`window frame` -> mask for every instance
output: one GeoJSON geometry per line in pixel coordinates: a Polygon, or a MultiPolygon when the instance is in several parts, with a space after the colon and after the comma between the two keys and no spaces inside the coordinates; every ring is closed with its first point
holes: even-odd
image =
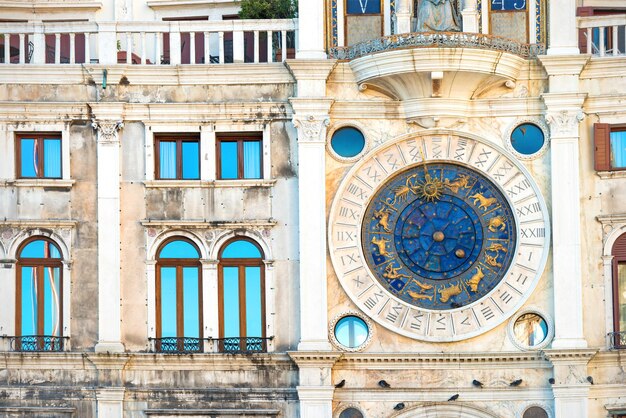
{"type": "Polygon", "coordinates": [[[626,124],[617,124],[595,123],[593,129],[594,151],[594,169],[597,171],[626,171],[626,166],[622,167],[612,167],[611,134],[613,132],[626,132],[626,124]]]}
{"type": "Polygon", "coordinates": [[[217,133],[215,142],[216,146],[216,179],[229,181],[236,180],[260,180],[264,178],[264,174],[263,155],[264,151],[263,144],[263,132],[258,132],[226,132],[217,133]],[[244,142],[259,142],[259,158],[260,176],[252,178],[244,177],[245,167],[244,168],[243,147],[244,142]],[[222,178],[222,159],[221,144],[224,142],[237,142],[237,178],[222,178]]]}
{"type": "Polygon", "coordinates": [[[155,257],[155,321],[156,345],[156,351],[167,353],[161,349],[160,339],[168,337],[162,337],[162,316],[161,281],[161,267],[176,267],[176,334],[178,352],[182,352],[186,351],[184,347],[184,310],[184,294],[183,267],[197,267],[198,273],[198,320],[199,326],[198,330],[199,348],[200,352],[204,351],[202,342],[203,338],[203,297],[201,252],[194,242],[187,238],[182,236],[172,236],[162,242],[157,249],[155,257]],[[161,258],[160,255],[167,245],[176,241],[183,241],[193,246],[198,254],[198,258],[161,258]]]}
{"type": "MultiPolygon", "coordinates": [[[[619,236],[613,244],[611,251],[612,257],[611,263],[612,281],[612,291],[613,295],[612,302],[613,319],[614,341],[612,342],[612,346],[619,349],[625,349],[626,345],[622,344],[621,343],[620,333],[622,328],[620,326],[620,306],[619,302],[620,290],[623,291],[626,289],[619,289],[619,278],[618,273],[619,265],[621,264],[626,266],[626,233],[619,236]]],[[[624,332],[626,332],[626,324],[624,324],[624,332]]]]}
{"type": "Polygon", "coordinates": [[[64,164],[63,157],[63,136],[61,132],[16,132],[15,137],[15,165],[16,179],[37,180],[58,180],[63,179],[64,164]],[[24,176],[22,172],[22,157],[21,146],[22,140],[34,140],[38,146],[38,151],[37,152],[39,159],[38,166],[37,168],[39,172],[36,177],[24,176]],[[45,160],[44,149],[44,139],[58,139],[60,143],[59,154],[59,163],[60,175],[53,177],[46,177],[44,174],[45,168],[44,164],[45,160]]]}
{"type": "MultiPolygon", "coordinates": [[[[246,237],[235,237],[224,243],[219,252],[218,259],[218,297],[219,337],[222,342],[224,338],[235,338],[233,337],[224,337],[224,267],[238,267],[239,318],[239,349],[243,352],[247,352],[247,338],[251,337],[243,334],[247,334],[246,285],[245,267],[259,267],[260,274],[261,320],[261,326],[262,352],[267,352],[268,348],[266,338],[266,325],[265,264],[265,255],[260,245],[253,240],[246,237]],[[260,254],[260,258],[223,258],[223,253],[227,247],[237,241],[245,241],[250,243],[256,247],[260,254]]],[[[223,342],[220,345],[220,351],[225,352],[223,342]]]]}
{"type": "MultiPolygon", "coordinates": [[[[15,333],[16,337],[26,337],[29,335],[22,335],[22,268],[25,267],[37,268],[39,277],[46,277],[42,269],[49,268],[59,268],[59,303],[58,307],[59,335],[50,335],[50,337],[55,337],[61,340],[65,337],[64,332],[64,272],[63,254],[59,245],[53,240],[45,236],[35,235],[21,242],[16,251],[15,300],[15,333]],[[21,253],[27,245],[36,241],[43,241],[53,245],[59,253],[60,258],[36,258],[22,257],[21,253]]],[[[37,329],[42,331],[44,327],[45,315],[44,311],[45,305],[44,301],[45,295],[43,288],[43,279],[36,284],[38,289],[37,304],[37,329]]],[[[16,342],[16,351],[22,351],[21,342],[16,342]]],[[[39,332],[32,337],[47,336],[43,332],[39,332]]],[[[37,351],[41,351],[41,347],[42,341],[37,341],[38,349],[37,351]]]]}
{"type": "Polygon", "coordinates": [[[201,180],[201,139],[199,134],[195,133],[191,134],[187,133],[155,133],[154,136],[155,180],[164,181],[177,181],[179,180],[186,181],[201,180]],[[176,142],[176,176],[173,178],[162,178],[160,171],[160,142],[176,142]],[[198,176],[194,178],[183,178],[183,161],[182,146],[183,142],[195,142],[198,146],[198,161],[197,159],[198,176]]]}

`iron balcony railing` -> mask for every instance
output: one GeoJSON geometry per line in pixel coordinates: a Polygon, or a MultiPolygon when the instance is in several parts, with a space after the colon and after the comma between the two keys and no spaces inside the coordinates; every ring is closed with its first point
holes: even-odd
{"type": "Polygon", "coordinates": [[[151,351],[159,353],[170,354],[189,354],[205,352],[214,352],[238,354],[267,352],[267,341],[273,340],[273,337],[240,337],[218,338],[167,337],[164,338],[150,338],[151,346],[151,351]],[[204,343],[206,341],[212,345],[205,350],[204,343]]]}
{"type": "Polygon", "coordinates": [[[14,336],[8,337],[9,341],[11,351],[30,352],[52,352],[65,351],[66,343],[69,337],[37,335],[36,335],[34,336],[14,336]]]}
{"type": "Polygon", "coordinates": [[[612,349],[626,349],[626,332],[612,332],[607,335],[609,346],[612,349]]]}
{"type": "Polygon", "coordinates": [[[534,58],[539,55],[545,54],[545,46],[541,44],[528,44],[505,38],[486,34],[458,32],[436,32],[432,33],[406,33],[387,36],[364,41],[351,46],[330,48],[329,57],[341,60],[350,60],[371,54],[394,50],[419,47],[460,48],[471,48],[486,49],[506,52],[526,58],[534,58]]]}

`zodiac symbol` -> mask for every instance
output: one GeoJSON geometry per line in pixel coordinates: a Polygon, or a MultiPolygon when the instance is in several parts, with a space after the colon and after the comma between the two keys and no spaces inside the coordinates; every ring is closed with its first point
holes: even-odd
{"type": "Polygon", "coordinates": [[[492,243],[490,246],[485,249],[485,251],[492,251],[497,253],[499,251],[508,252],[507,248],[502,245],[503,244],[497,243],[492,243]]]}
{"type": "Polygon", "coordinates": [[[479,265],[476,268],[476,273],[466,282],[470,287],[471,292],[475,292],[478,290],[478,286],[480,282],[484,277],[484,275],[479,265]]]}
{"type": "Polygon", "coordinates": [[[381,210],[374,210],[374,219],[378,219],[378,228],[382,227],[385,232],[391,232],[391,229],[389,227],[389,217],[391,213],[390,211],[383,209],[379,209],[381,210]]]}
{"type": "Polygon", "coordinates": [[[393,201],[389,198],[386,203],[390,205],[394,205],[398,202],[403,202],[407,200],[409,192],[415,193],[415,186],[411,182],[412,179],[416,177],[416,175],[411,175],[413,176],[408,177],[406,181],[404,186],[399,186],[393,189],[394,195],[393,201]]]}
{"type": "Polygon", "coordinates": [[[501,216],[495,216],[488,221],[488,229],[492,232],[496,232],[499,228],[500,232],[506,229],[505,217],[501,216]]]}
{"type": "Polygon", "coordinates": [[[440,289],[438,289],[438,293],[440,294],[440,298],[441,302],[446,303],[450,298],[451,297],[458,295],[462,292],[462,290],[459,284],[459,283],[452,285],[449,287],[444,287],[440,289]]]}
{"type": "Polygon", "coordinates": [[[453,193],[457,194],[460,188],[465,189],[470,189],[471,187],[469,184],[469,176],[462,174],[460,174],[455,180],[451,182],[447,179],[444,180],[444,186],[451,190],[453,193]]]}
{"type": "Polygon", "coordinates": [[[491,266],[496,267],[500,267],[503,265],[497,261],[497,259],[499,255],[497,252],[495,256],[490,256],[489,254],[485,254],[485,262],[491,266]]]}
{"type": "Polygon", "coordinates": [[[478,207],[486,211],[488,207],[497,202],[497,200],[495,197],[487,198],[481,193],[477,193],[468,197],[472,199],[473,199],[473,204],[476,205],[479,201],[480,203],[478,207]]]}
{"type": "Polygon", "coordinates": [[[414,278],[413,278],[411,282],[414,283],[423,290],[429,290],[433,288],[433,285],[430,285],[424,284],[418,281],[414,278]]]}
{"type": "Polygon", "coordinates": [[[397,272],[401,269],[401,267],[395,268],[394,268],[390,262],[385,269],[385,271],[382,276],[386,278],[386,279],[391,280],[402,278],[411,278],[408,276],[397,272]]]}
{"type": "Polygon", "coordinates": [[[415,292],[411,291],[412,290],[407,290],[407,292],[411,298],[419,300],[422,299],[427,299],[431,301],[432,301],[433,295],[428,295],[415,292]]]}
{"type": "Polygon", "coordinates": [[[378,239],[374,237],[372,237],[371,243],[375,245],[378,249],[379,254],[382,256],[388,256],[389,254],[386,248],[386,244],[390,241],[382,237],[378,239]]]}

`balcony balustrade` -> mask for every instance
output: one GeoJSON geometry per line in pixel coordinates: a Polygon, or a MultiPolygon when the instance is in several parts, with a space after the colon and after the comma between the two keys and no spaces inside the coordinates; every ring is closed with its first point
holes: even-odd
{"type": "Polygon", "coordinates": [[[612,349],[626,349],[626,332],[612,332],[607,335],[609,346],[612,349]]]}
{"type": "Polygon", "coordinates": [[[581,32],[579,37],[581,42],[579,46],[582,51],[599,57],[612,56],[626,56],[626,14],[621,15],[605,15],[578,17],[578,26],[581,32]]]}
{"type": "Polygon", "coordinates": [[[50,336],[38,335],[36,336],[14,336],[8,337],[11,351],[30,352],[52,352],[65,351],[66,342],[70,337],[50,336]]]}
{"type": "Polygon", "coordinates": [[[151,346],[150,351],[165,354],[189,354],[205,352],[212,352],[236,354],[262,353],[267,351],[267,341],[272,340],[272,337],[265,338],[261,337],[240,337],[218,338],[207,338],[203,339],[199,338],[181,337],[167,337],[163,338],[150,338],[151,346]],[[205,340],[208,344],[207,348],[204,346],[205,340]]]}
{"type": "Polygon", "coordinates": [[[279,62],[294,56],[297,39],[297,19],[269,19],[263,20],[188,21],[181,22],[167,21],[145,22],[64,22],[24,23],[10,22],[0,23],[0,64],[132,64],[159,65],[279,62]]]}

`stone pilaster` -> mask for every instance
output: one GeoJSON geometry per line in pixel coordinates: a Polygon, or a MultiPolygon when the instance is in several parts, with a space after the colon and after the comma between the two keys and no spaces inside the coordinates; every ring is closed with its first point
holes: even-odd
{"type": "Polygon", "coordinates": [[[332,418],[332,402],[334,391],[334,387],[331,380],[332,376],[332,368],[335,363],[342,355],[338,353],[308,352],[299,351],[288,353],[298,366],[299,370],[299,384],[297,387],[298,395],[300,402],[300,418],[332,418]]]}
{"type": "Polygon", "coordinates": [[[396,20],[397,24],[396,29],[396,33],[407,33],[411,32],[412,14],[412,0],[398,0],[396,8],[396,20]]]}
{"type": "Polygon", "coordinates": [[[296,58],[301,59],[324,59],[326,56],[324,41],[324,32],[322,29],[324,26],[324,6],[325,2],[322,0],[307,0],[298,2],[298,14],[301,18],[298,21],[298,48],[296,52],[296,58]]]}
{"type": "Polygon", "coordinates": [[[119,130],[123,127],[122,118],[123,105],[113,104],[101,106],[95,105],[91,107],[95,114],[93,126],[97,131],[97,186],[98,252],[98,315],[99,331],[98,342],[95,348],[96,352],[124,352],[124,347],[121,341],[120,314],[120,206],[120,145],[119,130]]]}
{"type": "Polygon", "coordinates": [[[547,2],[549,9],[548,13],[549,19],[549,47],[547,53],[549,55],[573,55],[579,53],[578,42],[578,33],[576,19],[576,12],[577,4],[576,0],[552,0],[547,2]]]}
{"type": "Polygon", "coordinates": [[[555,402],[555,417],[580,418],[584,418],[588,417],[588,400],[590,383],[587,379],[587,365],[595,353],[595,350],[545,350],[544,354],[551,362],[553,366],[554,378],[554,383],[552,386],[555,402]]]}

